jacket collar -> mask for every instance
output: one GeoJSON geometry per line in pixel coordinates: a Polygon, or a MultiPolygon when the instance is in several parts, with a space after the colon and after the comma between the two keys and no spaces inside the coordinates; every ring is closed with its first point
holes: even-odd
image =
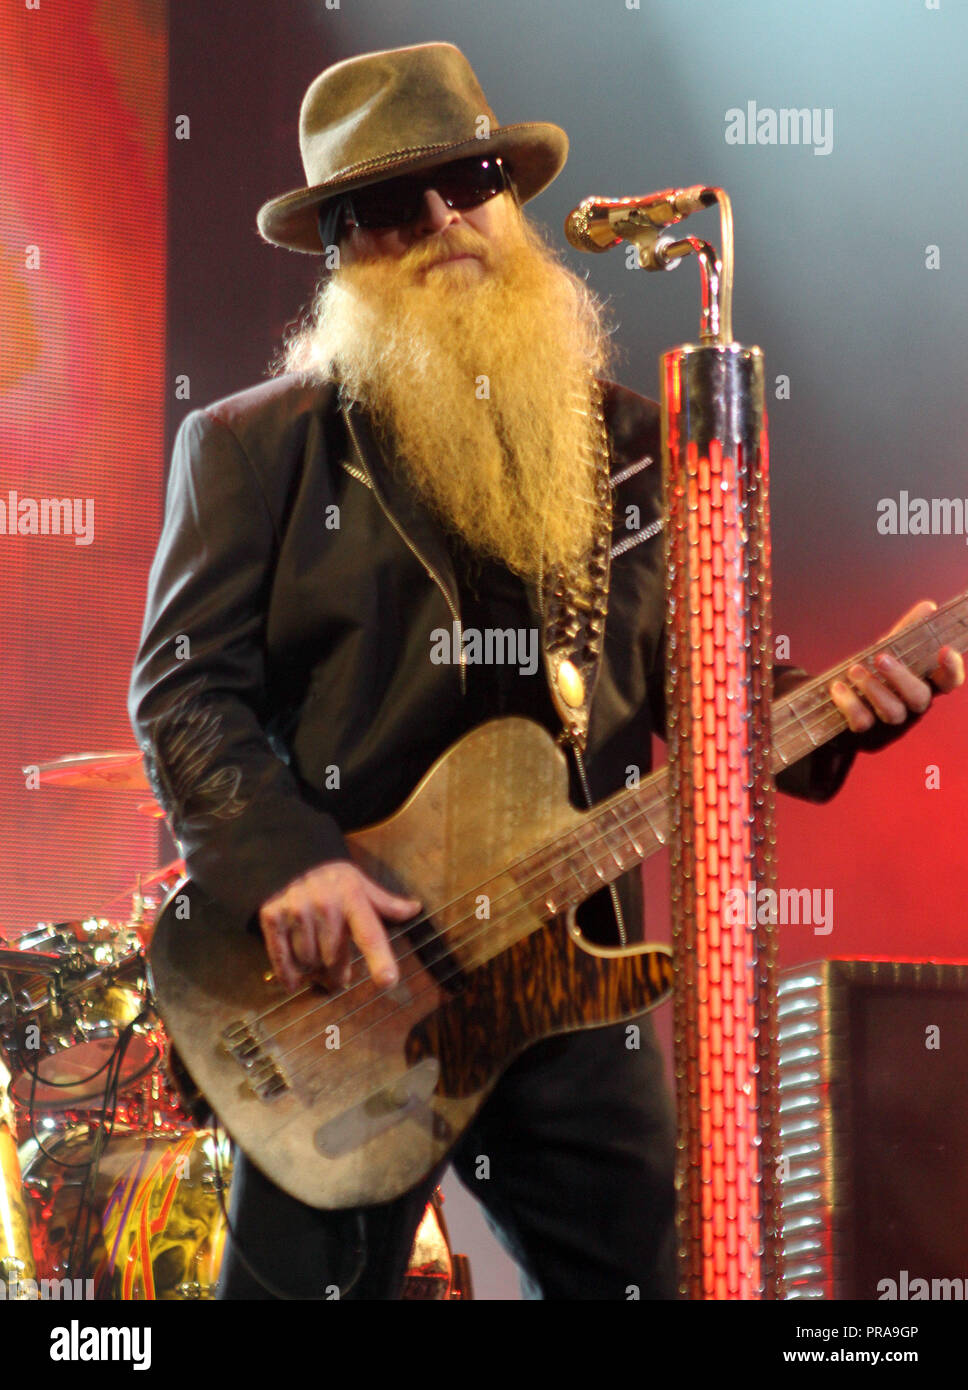
{"type": "Polygon", "coordinates": [[[357,406],[341,401],[341,408],[354,461],[366,476],[382,508],[409,548],[417,555],[443,592],[449,606],[456,615],[459,608],[459,598],[454,570],[442,531],[401,478],[399,472],[388,465],[369,414],[357,406]]]}
{"type": "MultiPolygon", "coordinates": [[[[358,406],[341,399],[340,404],[353,461],[366,477],[380,505],[409,548],[416,554],[441,590],[456,621],[460,621],[459,611],[460,605],[458,586],[450,551],[443,531],[396,470],[388,463],[370,414],[358,406]]],[[[539,621],[542,611],[537,585],[525,580],[526,595],[533,615],[539,621]]]]}

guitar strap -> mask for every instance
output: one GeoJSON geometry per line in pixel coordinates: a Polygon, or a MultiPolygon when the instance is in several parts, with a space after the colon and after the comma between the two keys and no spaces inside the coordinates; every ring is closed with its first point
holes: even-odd
{"type": "MultiPolygon", "coordinates": [[[[560,572],[544,587],[542,648],[548,680],[555,708],[563,727],[559,739],[572,747],[587,808],[593,804],[583,759],[588,739],[590,711],[600,669],[608,605],[612,538],[612,509],[610,453],[602,386],[596,381],[590,406],[597,422],[597,444],[592,472],[596,503],[592,539],[582,567],[571,574],[560,572]]],[[[620,944],[628,945],[628,934],[618,890],[614,881],[608,886],[620,944]]]]}
{"type": "Polygon", "coordinates": [[[598,441],[592,470],[596,503],[592,542],[581,566],[569,575],[560,570],[543,585],[543,624],[542,647],[550,692],[563,728],[562,736],[581,754],[587,746],[590,710],[600,668],[608,604],[612,537],[612,508],[610,478],[610,452],[601,385],[596,382],[591,405],[598,427],[598,441]]]}

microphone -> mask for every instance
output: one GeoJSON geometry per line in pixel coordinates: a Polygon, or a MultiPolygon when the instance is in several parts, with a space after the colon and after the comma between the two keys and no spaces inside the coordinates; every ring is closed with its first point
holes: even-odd
{"type": "Polygon", "coordinates": [[[634,241],[639,233],[650,228],[661,228],[675,224],[691,214],[717,202],[717,190],[702,184],[685,188],[669,189],[642,196],[613,199],[588,197],[568,215],[565,224],[565,234],[570,244],[578,250],[596,253],[608,250],[626,239],[634,241]]]}

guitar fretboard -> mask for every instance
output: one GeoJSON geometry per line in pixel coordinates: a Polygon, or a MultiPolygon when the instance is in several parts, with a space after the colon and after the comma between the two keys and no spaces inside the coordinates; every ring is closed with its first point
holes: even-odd
{"type": "MultiPolygon", "coordinates": [[[[591,812],[580,826],[526,856],[512,870],[530,902],[542,904],[552,916],[584,901],[593,893],[657,852],[667,842],[671,821],[670,773],[665,767],[635,787],[618,793],[591,812]]],[[[847,670],[860,663],[875,671],[874,660],[881,652],[890,652],[922,677],[934,669],[939,651],[944,645],[968,652],[968,593],[957,596],[919,622],[871,646],[777,700],[772,709],[773,772],[779,773],[847,729],[847,722],[831,698],[828,687],[837,679],[848,683],[847,670]]]]}

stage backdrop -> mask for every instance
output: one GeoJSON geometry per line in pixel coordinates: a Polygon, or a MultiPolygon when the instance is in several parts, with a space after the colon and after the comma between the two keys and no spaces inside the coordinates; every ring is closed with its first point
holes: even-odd
{"type": "MultiPolygon", "coordinates": [[[[315,272],[310,259],[259,244],[253,217],[262,200],[303,183],[297,140],[298,103],[308,83],[327,64],[360,51],[435,40],[453,41],[467,53],[501,122],[552,120],[568,130],[572,152],[562,176],[529,208],[561,247],[566,213],[587,194],[625,195],[696,182],[722,184],[734,200],[737,242],[735,335],[765,351],[772,433],[775,631],[788,640],[785,658],[818,672],[871,642],[921,596],[944,600],[968,585],[966,534],[882,534],[877,522],[901,496],[968,500],[964,454],[968,404],[964,381],[968,179],[963,154],[968,98],[963,76],[968,24],[964,7],[941,0],[729,0],[527,0],[484,0],[456,7],[448,0],[276,0],[212,0],[172,8],[172,110],[192,116],[191,139],[172,143],[170,332],[171,368],[191,376],[193,406],[259,379],[285,327],[309,297],[315,272]]],[[[825,919],[781,927],[783,964],[829,955],[965,955],[968,785],[968,696],[945,699],[901,744],[877,757],[863,756],[842,794],[826,808],[781,800],[777,822],[780,887],[809,889],[825,919]]],[[[593,258],[566,249],[567,261],[612,303],[622,381],[655,397],[658,353],[698,332],[698,281],[694,263],[661,277],[630,269],[621,250],[593,258]]],[[[514,1295],[508,1268],[490,1260],[474,1211],[457,1185],[446,1186],[457,1244],[469,1248],[485,1295],[514,1295]]],[[[667,934],[666,862],[656,861],[646,875],[651,935],[667,934]]],[[[713,213],[688,224],[697,234],[718,235],[713,213]]]]}
{"type": "Polygon", "coordinates": [[[39,920],[64,921],[93,913],[125,918],[136,872],[156,867],[157,824],[135,809],[145,797],[132,792],[66,790],[40,786],[29,768],[63,755],[133,748],[124,700],[143,610],[145,580],[159,522],[164,461],[164,416],[167,10],[164,0],[73,0],[70,5],[6,4],[0,13],[0,125],[4,160],[0,196],[0,648],[0,816],[2,820],[0,931],[11,934],[39,920]]]}
{"type": "MultiPolygon", "coordinates": [[[[787,658],[817,672],[874,639],[920,596],[943,600],[968,584],[965,530],[906,535],[877,525],[914,498],[968,502],[963,306],[968,298],[968,178],[962,150],[968,103],[963,76],[968,24],[964,7],[944,0],[602,0],[482,0],[455,8],[451,0],[213,0],[172,6],[170,107],[165,127],[162,7],[80,0],[68,7],[5,8],[0,32],[4,140],[2,486],[30,497],[90,496],[96,502],[94,540],[86,547],[60,537],[0,536],[4,625],[0,789],[4,819],[3,925],[90,909],[153,851],[126,798],[24,791],[20,765],[66,752],[129,744],[122,697],[159,510],[162,453],[187,410],[256,381],[313,288],[313,261],[260,243],[253,220],[262,200],[301,183],[296,116],[304,88],[328,62],[370,49],[444,39],[465,49],[501,121],[554,120],[569,131],[572,153],[563,175],[530,209],[560,246],[566,212],[587,194],[625,195],[694,182],[722,183],[735,201],[737,239],[736,336],[765,350],[772,429],[775,631],[789,640],[787,658]],[[169,357],[161,375],[165,130],[169,160],[169,357]],[[40,268],[29,268],[27,247],[40,247],[40,268]]],[[[779,886],[806,888],[831,904],[824,921],[781,929],[783,964],[829,955],[963,956],[965,933],[968,701],[951,696],[894,750],[860,760],[845,791],[825,809],[783,801],[778,816],[779,886]]],[[[592,259],[567,250],[567,258],[614,307],[621,380],[655,396],[659,351],[697,335],[696,266],[657,278],[630,269],[621,251],[592,259]]],[[[454,1243],[469,1251],[482,1296],[514,1297],[514,1276],[485,1243],[475,1208],[448,1183],[454,1243]]],[[[647,873],[651,934],[667,930],[663,863],[647,873]]],[[[689,230],[716,234],[706,213],[689,230]]]]}

